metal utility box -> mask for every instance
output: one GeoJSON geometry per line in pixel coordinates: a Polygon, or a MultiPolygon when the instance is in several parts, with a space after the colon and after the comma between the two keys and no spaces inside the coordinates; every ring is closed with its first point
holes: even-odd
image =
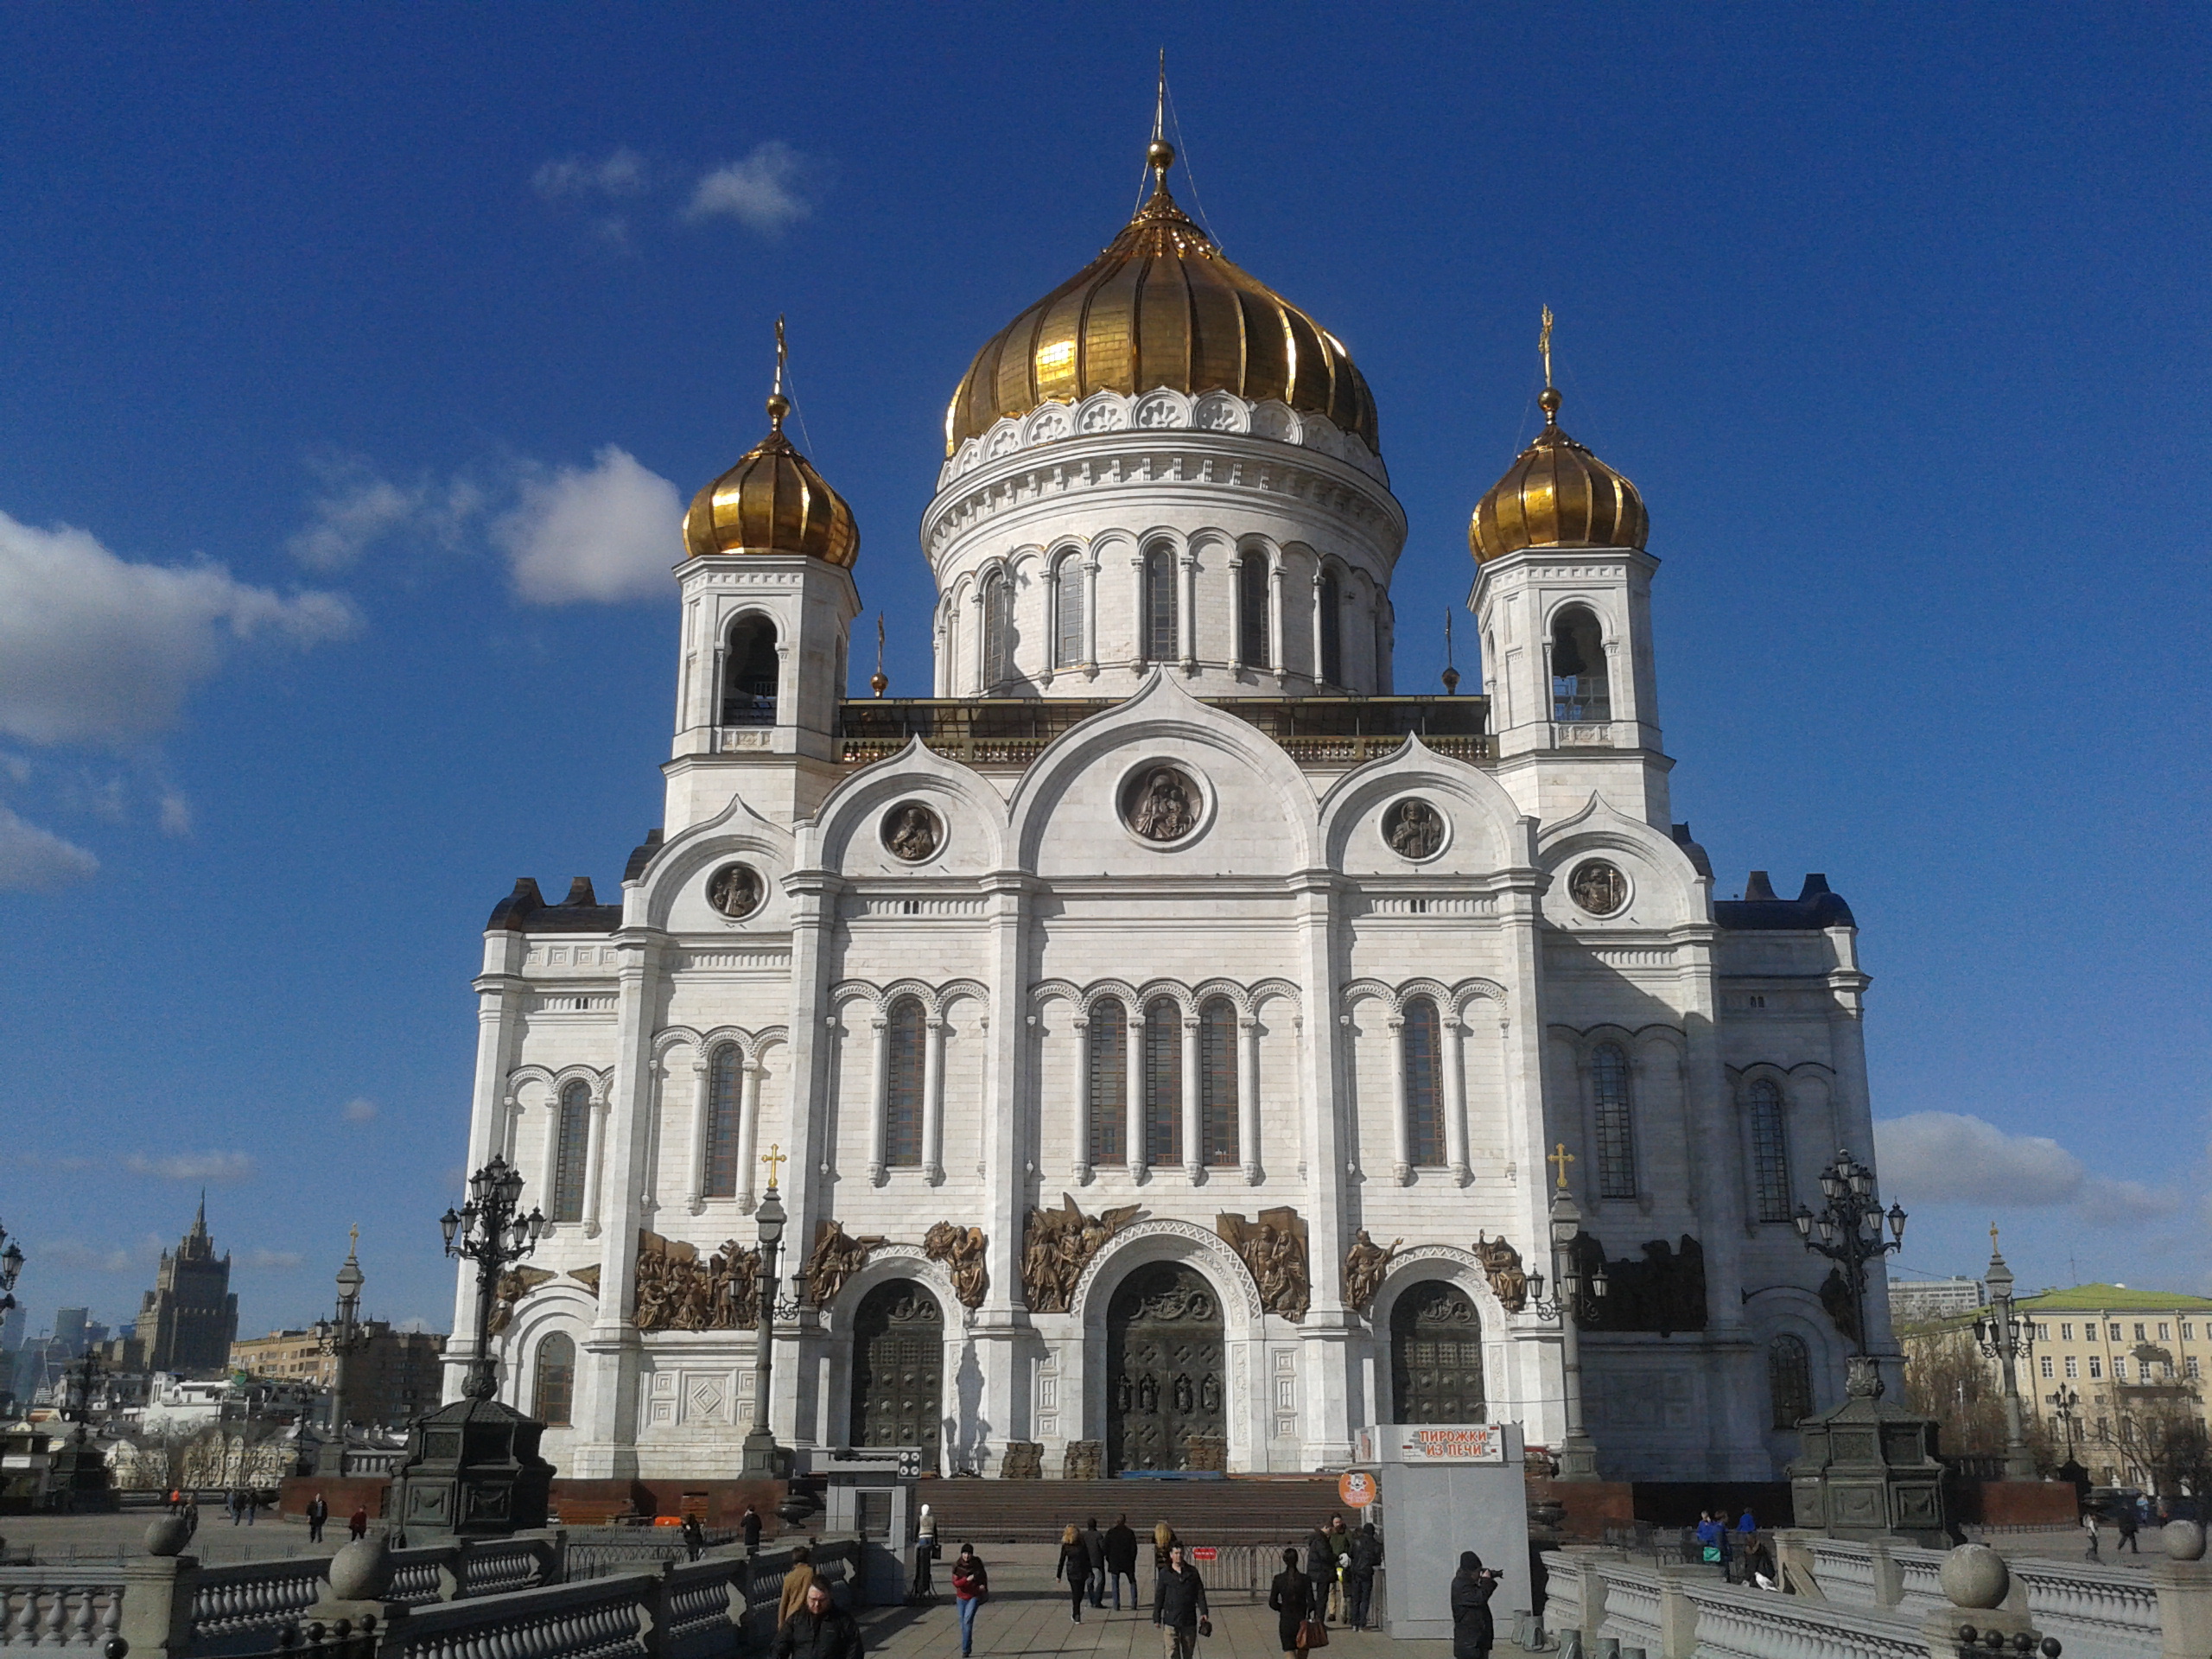
{"type": "Polygon", "coordinates": [[[807,1474],[823,1480],[826,1510],[821,1524],[825,1534],[853,1534],[861,1544],[856,1592],[866,1605],[896,1605],[906,1596],[918,1510],[915,1493],[921,1463],[918,1448],[842,1448],[799,1453],[807,1474]]]}
{"type": "Polygon", "coordinates": [[[1462,1552],[1473,1549],[1501,1578],[1489,1605],[1499,1639],[1510,1639],[1517,1617],[1533,1611],[1522,1426],[1506,1424],[1378,1425],[1357,1431],[1355,1470],[1371,1475],[1378,1490],[1365,1518],[1376,1523],[1384,1549],[1382,1594],[1385,1630],[1395,1639],[1449,1639],[1452,1633],[1449,1590],[1462,1552]]]}

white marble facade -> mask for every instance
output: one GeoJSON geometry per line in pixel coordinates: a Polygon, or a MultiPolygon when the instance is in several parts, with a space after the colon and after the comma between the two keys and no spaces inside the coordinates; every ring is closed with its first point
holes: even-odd
{"type": "MultiPolygon", "coordinates": [[[[840,701],[858,595],[852,572],[798,556],[696,557],[683,564],[677,723],[662,835],[633,855],[616,905],[510,900],[486,936],[469,1164],[509,1156],[549,1214],[564,1178],[569,1200],[499,1341],[508,1396],[528,1407],[566,1346],[575,1354],[569,1416],[544,1449],[569,1476],[733,1477],[751,1408],[752,1333],[634,1328],[639,1237],[749,1245],[770,1145],[781,1147],[791,1267],[826,1217],[878,1244],[832,1302],[776,1328],[772,1426],[787,1445],[849,1441],[853,1314],[874,1286],[911,1279],[942,1309],[944,1461],[998,1474],[1010,1445],[1036,1444],[1053,1474],[1069,1442],[1105,1438],[1109,1300],[1137,1266],[1179,1261],[1211,1282],[1222,1308],[1230,1469],[1303,1471],[1345,1461],[1355,1427],[1392,1415],[1391,1314],[1402,1295],[1434,1280],[1459,1287],[1479,1315],[1486,1412],[1548,1445],[1563,1433],[1560,1327],[1536,1310],[1503,1307],[1472,1247],[1501,1236],[1547,1275],[1548,1151],[1563,1141],[1586,1225],[1615,1259],[1689,1235],[1705,1252],[1705,1328],[1586,1336],[1588,1426],[1614,1478],[1770,1478],[1795,1439],[1770,1433],[1770,1360],[1802,1344],[1817,1406],[1839,1398],[1846,1345],[1816,1294],[1825,1273],[1777,1211],[1777,1130],[1793,1204],[1839,1145],[1871,1154],[1854,929],[1839,900],[1717,904],[1702,853],[1670,819],[1648,618],[1655,558],[1637,550],[1531,548],[1482,566],[1471,599],[1484,646],[1488,733],[1382,744],[1274,734],[1217,705],[1221,698],[1338,697],[1389,690],[1389,580],[1406,530],[1378,459],[1317,417],[1233,396],[1166,393],[1050,406],[967,445],[947,463],[922,534],[944,600],[935,619],[938,696],[1103,700],[1073,723],[960,753],[854,740],[840,701]],[[1179,1027],[1183,1156],[1147,1165],[1093,1123],[1094,1026],[1107,998],[1122,1011],[1126,1114],[1151,1022],[1179,1027]],[[1024,1219],[1067,1195],[1086,1213],[1138,1210],[1086,1264],[1065,1313],[1024,1305],[1024,1219]],[[1271,1311],[1216,1218],[1286,1207],[1306,1226],[1312,1305],[1296,1322],[1271,1311]],[[1545,642],[1564,608],[1594,618],[1617,690],[1605,721],[1558,720],[1545,642]],[[772,723],[722,726],[720,685],[733,627],[766,617],[782,664],[772,723]],[[940,1221],[983,1230],[988,1293],[970,1310],[922,1241],[940,1221]],[[1189,780],[1189,826],[1164,842],[1131,827],[1130,793],[1162,766],[1189,780]],[[1339,1265],[1357,1228],[1401,1248],[1369,1305],[1346,1307],[1339,1265]],[[1172,634],[1146,623],[1146,556],[1160,551],[1178,585],[1172,634]],[[1408,1083],[1408,1032],[1434,1010],[1435,1074],[1408,1083]],[[1266,573],[1266,627],[1238,625],[1246,563],[1266,573]],[[937,827],[918,860],[888,845],[918,803],[937,827]],[[1409,800],[1433,817],[1395,848],[1386,829],[1409,800]],[[728,898],[734,864],[758,874],[758,907],[728,898]],[[1200,1044],[1221,1042],[1221,1077],[1198,1079],[1200,1044]],[[912,1108],[892,1123],[893,1065],[912,1108]],[[1080,584],[1080,622],[1055,609],[1080,584]],[[1325,643],[1322,594],[1342,610],[1325,643]]],[[[463,1274],[455,1329],[473,1329],[474,1287],[463,1274]]]]}

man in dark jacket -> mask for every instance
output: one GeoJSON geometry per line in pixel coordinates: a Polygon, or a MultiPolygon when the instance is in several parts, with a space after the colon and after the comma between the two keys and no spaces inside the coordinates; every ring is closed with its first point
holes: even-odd
{"type": "Polygon", "coordinates": [[[1459,1556],[1459,1568],[1450,1586],[1449,1605],[1453,1624],[1452,1659],[1488,1659],[1494,1643],[1493,1618],[1488,1605],[1497,1587],[1497,1573],[1484,1568],[1478,1554],[1467,1550],[1459,1556]]]}
{"type": "Polygon", "coordinates": [[[761,1518],[754,1508],[748,1504],[741,1521],[741,1531],[747,1560],[758,1555],[762,1529],[761,1518]]]}
{"type": "Polygon", "coordinates": [[[1090,1604],[1095,1609],[1103,1607],[1104,1593],[1103,1580],[1107,1563],[1106,1541],[1095,1516],[1087,1521],[1079,1538],[1087,1554],[1090,1572],[1089,1591],[1090,1604]]]}
{"type": "Polygon", "coordinates": [[[1193,1659],[1202,1618],[1210,1620],[1205,1590],[1199,1573],[1185,1560],[1184,1548],[1179,1541],[1170,1547],[1167,1564],[1160,1577],[1154,1622],[1162,1630],[1163,1659],[1193,1659]]]}
{"type": "Polygon", "coordinates": [[[1351,1541],[1344,1571],[1347,1621],[1355,1630],[1367,1629],[1374,1574],[1382,1561],[1382,1548],[1374,1524],[1364,1523],[1351,1541]]]}
{"type": "Polygon", "coordinates": [[[863,1643],[855,1619],[834,1605],[828,1585],[817,1578],[808,1587],[804,1603],[780,1628],[771,1649],[774,1659],[862,1659],[863,1643]]]}
{"type": "Polygon", "coordinates": [[[1327,1527],[1317,1525],[1306,1541],[1305,1573],[1313,1586],[1313,1618],[1319,1623],[1326,1624],[1326,1611],[1332,1590],[1337,1585],[1338,1557],[1327,1527]]]}
{"type": "Polygon", "coordinates": [[[1115,1611],[1120,1611],[1121,1581],[1126,1577],[1129,1583],[1132,1611],[1141,1607],[1135,1573],[1138,1551],[1138,1541],[1124,1513],[1118,1517],[1116,1524],[1103,1534],[1106,1573],[1111,1583],[1115,1611]]]}

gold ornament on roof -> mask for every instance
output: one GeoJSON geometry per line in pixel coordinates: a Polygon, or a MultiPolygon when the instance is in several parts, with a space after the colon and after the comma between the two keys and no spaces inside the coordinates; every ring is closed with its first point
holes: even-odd
{"type": "Polygon", "coordinates": [[[982,347],[953,396],[944,421],[948,457],[1002,417],[1019,417],[1048,402],[1074,403],[1102,389],[1129,396],[1163,386],[1191,395],[1224,390],[1252,402],[1277,399],[1299,410],[1319,414],[1380,453],[1376,406],[1367,385],[1343,344],[1306,313],[1224,257],[1211,237],[1182,212],[1169,191],[1166,175],[1177,156],[1156,123],[1146,158],[1154,177],[1149,199],[1095,261],[1030,307],[982,347]]]}
{"type": "Polygon", "coordinates": [[[786,351],[784,319],[776,320],[776,373],[766,406],[771,431],[727,472],[697,493],[684,518],[683,532],[688,554],[694,557],[723,555],[804,555],[849,569],[857,556],[858,531],[851,510],[784,435],[783,423],[791,407],[784,390],[786,351]]]}
{"type": "Polygon", "coordinates": [[[1547,383],[1539,400],[1546,416],[1545,428],[1479,503],[1468,527],[1470,548],[1478,563],[1530,547],[1583,546],[1643,549],[1649,531],[1647,511],[1635,486],[1558,427],[1557,415],[1563,400],[1553,383],[1551,353],[1553,314],[1548,306],[1543,308],[1539,345],[1547,383]]]}

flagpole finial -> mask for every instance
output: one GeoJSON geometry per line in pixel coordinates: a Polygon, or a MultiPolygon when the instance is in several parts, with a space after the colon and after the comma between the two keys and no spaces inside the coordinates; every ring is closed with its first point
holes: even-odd
{"type": "Polygon", "coordinates": [[[786,353],[785,324],[784,316],[779,314],[774,326],[776,346],[774,380],[767,408],[773,430],[780,432],[783,421],[791,406],[784,391],[786,353]]]}
{"type": "Polygon", "coordinates": [[[1539,346],[1544,372],[1545,388],[1538,401],[1546,412],[1548,425],[1556,425],[1556,414],[1562,400],[1554,384],[1551,350],[1551,339],[1554,317],[1548,304],[1542,308],[1539,346]]]}

